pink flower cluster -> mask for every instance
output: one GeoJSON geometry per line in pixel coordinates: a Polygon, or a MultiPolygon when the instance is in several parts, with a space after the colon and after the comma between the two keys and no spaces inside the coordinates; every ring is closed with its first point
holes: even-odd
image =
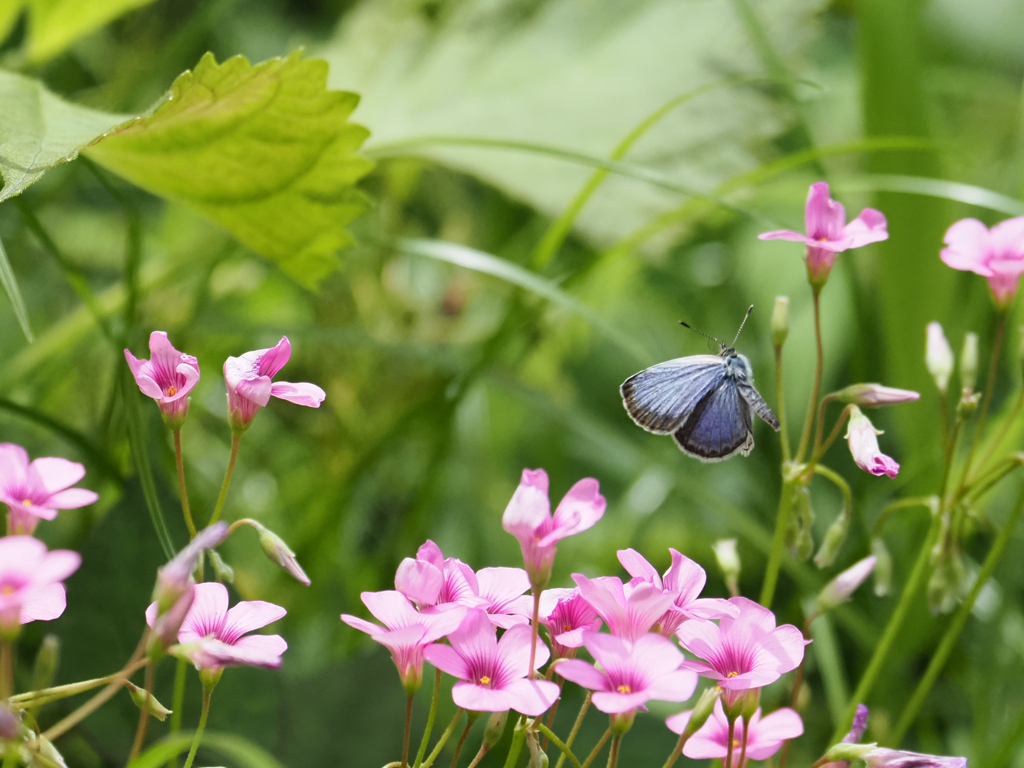
{"type": "MultiPolygon", "coordinates": [[[[593,478],[575,484],[551,516],[548,498],[548,476],[541,470],[526,470],[502,521],[520,542],[526,568],[487,568],[477,571],[428,542],[398,567],[394,591],[364,592],[361,599],[380,625],[344,613],[341,619],[388,648],[410,697],[420,685],[424,661],[458,679],[451,693],[457,706],[476,712],[517,712],[535,718],[549,709],[560,696],[560,686],[551,680],[555,674],[592,692],[593,707],[610,715],[619,734],[628,729],[636,712],[646,710],[649,701],[684,702],[694,694],[701,676],[708,678],[724,692],[716,710],[690,737],[694,757],[725,757],[728,717],[738,719],[737,702],[800,665],[806,642],[801,632],[791,625],[777,626],[772,612],[745,598],[701,598],[707,575],[700,566],[673,548],[670,568],[662,575],[635,549],[620,550],[617,556],[630,577],[572,575],[576,587],[546,589],[557,540],[590,527],[603,515],[605,503],[593,478]],[[537,635],[543,626],[552,651],[537,635]],[[575,657],[583,648],[590,660],[575,657]]],[[[778,750],[784,740],[802,733],[800,717],[788,708],[763,716],[759,709],[747,721],[747,757],[763,760],[778,750]]],[[[687,728],[692,713],[686,712],[668,719],[668,726],[679,733],[687,728]]]]}

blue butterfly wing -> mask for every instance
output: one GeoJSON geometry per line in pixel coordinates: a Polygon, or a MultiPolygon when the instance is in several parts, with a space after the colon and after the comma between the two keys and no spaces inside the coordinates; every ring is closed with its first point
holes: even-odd
{"type": "Polygon", "coordinates": [[[705,461],[721,461],[738,452],[748,456],[753,447],[751,407],[741,395],[735,379],[727,377],[722,379],[718,387],[706,394],[696,406],[691,414],[674,434],[676,442],[683,452],[705,461]]]}
{"type": "Polygon", "coordinates": [[[668,434],[676,432],[705,396],[717,388],[725,376],[724,358],[710,355],[695,355],[664,362],[646,369],[632,376],[621,385],[620,390],[627,413],[636,424],[646,430],[658,434],[668,434]]]}

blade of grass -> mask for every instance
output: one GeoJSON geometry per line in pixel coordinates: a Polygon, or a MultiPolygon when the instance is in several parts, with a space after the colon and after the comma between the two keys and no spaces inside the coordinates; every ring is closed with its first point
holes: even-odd
{"type": "Polygon", "coordinates": [[[1012,216],[1024,216],[1024,202],[983,187],[935,178],[894,174],[869,174],[862,176],[843,177],[836,180],[836,186],[849,191],[899,193],[937,198],[955,202],[965,203],[1012,216]]]}
{"type": "Polygon", "coordinates": [[[817,617],[811,626],[811,634],[814,641],[813,648],[817,659],[834,726],[838,723],[839,718],[843,715],[849,696],[848,683],[830,617],[826,615],[817,617]]]}
{"type": "Polygon", "coordinates": [[[25,337],[31,344],[35,341],[30,325],[27,309],[16,278],[9,261],[1,239],[0,242],[0,282],[11,303],[13,311],[25,337]]]}

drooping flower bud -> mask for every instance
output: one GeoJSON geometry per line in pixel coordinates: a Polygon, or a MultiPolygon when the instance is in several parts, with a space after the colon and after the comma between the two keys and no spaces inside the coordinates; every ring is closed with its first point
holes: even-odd
{"type": "Polygon", "coordinates": [[[943,332],[941,325],[937,322],[931,322],[927,327],[926,353],[925,358],[926,366],[940,393],[945,394],[948,388],[948,383],[954,368],[954,354],[943,332]]]}
{"type": "Polygon", "coordinates": [[[157,602],[158,613],[162,614],[174,606],[187,589],[199,558],[203,551],[210,549],[220,544],[228,534],[228,524],[219,521],[198,533],[195,538],[170,561],[158,570],[156,583],[152,599],[157,602]]]}
{"type": "Polygon", "coordinates": [[[960,382],[963,390],[973,392],[975,388],[978,370],[978,335],[969,331],[965,336],[960,358],[960,382]]]}
{"type": "Polygon", "coordinates": [[[281,537],[258,522],[252,519],[247,518],[237,522],[235,525],[246,524],[257,530],[260,544],[264,552],[270,560],[285,570],[298,581],[306,586],[310,585],[310,580],[297,561],[295,554],[288,546],[281,537]]]}
{"type": "Polygon", "coordinates": [[[877,596],[882,597],[890,594],[892,585],[892,558],[884,541],[881,537],[871,540],[871,550],[876,559],[876,565],[874,571],[874,591],[877,596]]]}
{"type": "Polygon", "coordinates": [[[860,410],[857,406],[852,406],[846,435],[851,453],[855,461],[860,468],[876,476],[885,475],[891,478],[897,477],[899,466],[891,457],[881,453],[877,439],[877,434],[882,434],[860,410]]]}
{"type": "Polygon", "coordinates": [[[859,759],[865,760],[867,768],[967,768],[968,761],[966,757],[951,757],[928,755],[901,750],[897,750],[880,747],[876,747],[870,751],[862,754],[859,759]]]}
{"type": "Polygon", "coordinates": [[[967,421],[972,417],[976,411],[982,395],[979,393],[964,389],[960,400],[957,405],[956,412],[956,417],[958,421],[967,421]]]}
{"type": "Polygon", "coordinates": [[[829,528],[815,557],[814,561],[818,568],[825,568],[832,565],[846,538],[850,525],[850,515],[845,508],[829,528]]]}
{"type": "Polygon", "coordinates": [[[508,710],[491,713],[487,721],[483,737],[482,745],[481,749],[488,750],[496,744],[501,738],[504,733],[507,722],[508,710]]]}
{"type": "MultiPolygon", "coordinates": [[[[162,722],[173,712],[163,705],[150,693],[148,697],[148,709],[149,715],[162,722]]],[[[138,706],[140,710],[145,710],[147,706],[147,695],[146,690],[128,681],[124,682],[134,703],[138,706]]]]}
{"type": "Polygon", "coordinates": [[[874,556],[870,556],[861,560],[838,575],[822,590],[817,599],[816,609],[818,613],[823,613],[841,604],[850,598],[852,594],[868,577],[875,567],[878,559],[874,556]]]}
{"type": "Polygon", "coordinates": [[[235,576],[234,569],[226,562],[223,559],[216,550],[209,550],[209,556],[214,573],[217,581],[227,584],[234,584],[235,576]]]}
{"type": "Polygon", "coordinates": [[[864,407],[874,407],[912,402],[920,399],[920,394],[913,391],[889,387],[874,383],[863,383],[851,385],[835,393],[834,398],[841,402],[864,407]]]}
{"type": "Polygon", "coordinates": [[[737,549],[737,539],[719,539],[712,546],[717,563],[724,577],[728,589],[731,595],[735,596],[739,594],[738,582],[741,572],[741,563],[737,549]]]}
{"type": "Polygon", "coordinates": [[[785,295],[776,297],[770,326],[773,346],[777,349],[781,348],[787,339],[789,331],[789,299],[785,295]]]}
{"type": "Polygon", "coordinates": [[[847,743],[858,743],[862,737],[867,728],[869,716],[869,708],[863,704],[857,704],[850,732],[844,737],[843,741],[847,743]]]}

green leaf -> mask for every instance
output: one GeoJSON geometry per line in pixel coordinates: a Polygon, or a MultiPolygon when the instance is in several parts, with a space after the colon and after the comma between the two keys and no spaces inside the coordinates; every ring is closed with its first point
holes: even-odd
{"type": "MultiPolygon", "coordinates": [[[[245,768],[283,768],[280,762],[261,748],[246,739],[228,733],[206,732],[201,738],[201,747],[218,753],[230,759],[232,763],[245,768]]],[[[190,732],[181,732],[166,737],[152,746],[128,764],[127,768],[158,768],[168,761],[189,749],[194,733],[190,732]]]]}
{"type": "Polygon", "coordinates": [[[0,282],[12,304],[12,308],[24,334],[30,343],[34,341],[29,321],[27,310],[16,279],[4,249],[2,241],[0,241],[0,282]]]}
{"type": "Polygon", "coordinates": [[[368,130],[347,120],[360,98],[354,93],[326,90],[327,63],[303,59],[297,51],[286,58],[274,59],[255,66],[239,56],[218,64],[212,54],[206,54],[195,69],[178,77],[165,101],[150,114],[126,123],[87,150],[90,158],[141,187],[166,198],[184,202],[221,225],[249,247],[279,264],[283,270],[310,288],[337,267],[336,251],[353,242],[344,226],[367,209],[369,200],[353,185],[373,167],[371,162],[355,153],[368,135],[368,130]]]}
{"type": "Polygon", "coordinates": [[[64,50],[76,40],[99,29],[108,23],[131,10],[149,4],[154,0],[28,0],[22,3],[14,2],[13,7],[27,4],[30,12],[27,42],[27,57],[30,62],[37,63],[50,59],[64,50]]]}
{"type": "Polygon", "coordinates": [[[0,202],[19,194],[42,176],[44,172],[56,164],[74,159],[81,148],[126,119],[122,116],[99,112],[66,102],[48,91],[39,81],[0,70],[0,102],[3,106],[0,116],[0,202]]]}

